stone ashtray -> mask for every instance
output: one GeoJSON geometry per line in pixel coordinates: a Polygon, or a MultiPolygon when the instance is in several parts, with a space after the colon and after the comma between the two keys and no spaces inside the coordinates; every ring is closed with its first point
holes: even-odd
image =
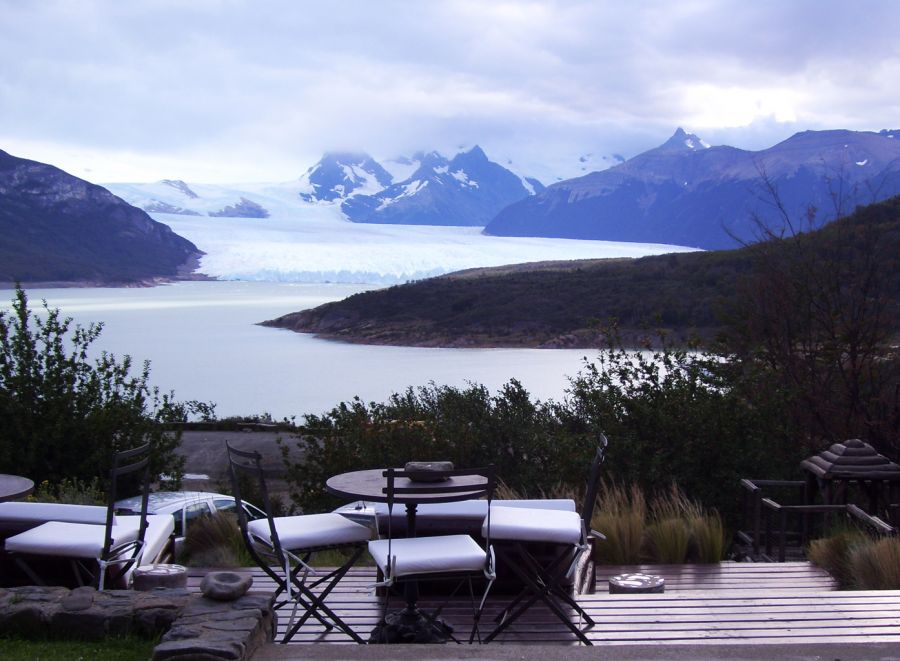
{"type": "Polygon", "coordinates": [[[253,581],[252,576],[242,573],[227,571],[214,571],[206,574],[201,582],[200,588],[203,595],[208,598],[220,601],[233,601],[242,596],[248,591],[253,581]]]}
{"type": "Polygon", "coordinates": [[[438,482],[448,480],[447,476],[441,475],[441,472],[454,470],[454,463],[447,461],[437,461],[433,462],[407,462],[404,469],[409,475],[410,480],[416,482],[438,482]]]}

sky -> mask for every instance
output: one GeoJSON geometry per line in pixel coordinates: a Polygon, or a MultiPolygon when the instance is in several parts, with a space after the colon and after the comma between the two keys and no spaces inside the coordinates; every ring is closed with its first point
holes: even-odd
{"type": "Polygon", "coordinates": [[[615,153],[627,158],[663,143],[679,126],[710,143],[762,150],[801,130],[900,128],[900,3],[890,0],[727,0],[558,1],[444,0],[438,1],[302,0],[0,0],[0,148],[14,155],[50,163],[91,182],[156,181],[165,178],[207,183],[280,182],[296,179],[329,150],[366,151],[380,160],[430,149],[449,155],[478,144],[495,160],[547,182],[580,174],[580,158],[602,167],[615,153]]]}

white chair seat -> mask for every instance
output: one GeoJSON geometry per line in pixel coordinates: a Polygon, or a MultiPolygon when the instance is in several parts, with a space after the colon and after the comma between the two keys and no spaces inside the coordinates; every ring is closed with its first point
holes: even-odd
{"type": "MultiPolygon", "coordinates": [[[[6,551],[27,554],[81,558],[99,559],[103,548],[105,532],[105,526],[100,525],[51,521],[6,539],[5,546],[6,551]]],[[[129,524],[123,526],[116,524],[112,528],[113,547],[126,542],[136,539],[138,530],[136,526],[129,524]]]]}
{"type": "MultiPolygon", "coordinates": [[[[372,535],[371,529],[335,513],[326,513],[272,518],[283,549],[292,550],[346,544],[368,541],[372,535]]],[[[248,522],[247,530],[253,536],[271,546],[269,521],[264,518],[248,522]]]]}
{"type": "Polygon", "coordinates": [[[388,556],[389,540],[385,539],[369,541],[368,549],[376,564],[385,576],[393,578],[422,574],[431,574],[457,572],[477,572],[485,569],[486,551],[468,535],[449,535],[430,537],[395,539],[390,542],[390,552],[396,559],[393,575],[389,570],[390,559],[388,556]]]}
{"type": "MultiPolygon", "coordinates": [[[[502,507],[491,506],[491,517],[490,538],[497,541],[510,540],[529,542],[542,542],[578,545],[582,540],[582,521],[579,515],[573,511],[536,508],[502,507]]],[[[482,527],[482,534],[487,536],[487,519],[482,527]]]]}
{"type": "Polygon", "coordinates": [[[60,503],[20,502],[0,502],[0,522],[19,523],[33,527],[49,521],[105,525],[108,510],[106,506],[77,505],[60,503]]]}

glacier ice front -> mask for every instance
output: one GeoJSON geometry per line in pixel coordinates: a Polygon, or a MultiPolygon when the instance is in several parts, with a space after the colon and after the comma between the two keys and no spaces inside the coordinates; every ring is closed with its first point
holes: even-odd
{"type": "Polygon", "coordinates": [[[209,276],[224,280],[316,283],[321,282],[395,284],[464,269],[540,261],[642,256],[671,252],[686,252],[689,248],[665,245],[558,239],[484,236],[479,227],[458,227],[362,224],[347,222],[336,205],[309,207],[286,216],[274,215],[267,219],[221,218],[154,213],[155,218],[171,226],[174,231],[195,243],[206,254],[201,260],[199,271],[209,276]]]}

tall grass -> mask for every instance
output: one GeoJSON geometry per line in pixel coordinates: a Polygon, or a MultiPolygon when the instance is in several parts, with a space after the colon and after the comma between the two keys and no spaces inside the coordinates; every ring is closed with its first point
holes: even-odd
{"type": "Polygon", "coordinates": [[[900,589],[900,539],[893,537],[879,539],[873,543],[857,547],[850,557],[850,565],[854,586],[860,589],[900,589]]]}
{"type": "Polygon", "coordinates": [[[186,533],[181,561],[189,566],[227,568],[254,566],[254,561],[247,551],[241,536],[236,516],[228,512],[217,512],[211,515],[204,516],[192,521],[186,533]]]}
{"type": "Polygon", "coordinates": [[[719,562],[723,557],[725,546],[724,529],[720,515],[691,500],[674,484],[666,491],[653,497],[650,503],[636,484],[628,488],[612,483],[604,483],[601,487],[597,506],[591,526],[605,535],[608,539],[596,542],[594,556],[596,562],[607,564],[635,564],[644,562],[660,564],[691,562],[719,562]]]}
{"type": "Polygon", "coordinates": [[[827,537],[811,541],[807,554],[810,561],[814,564],[828,571],[838,582],[841,587],[852,587],[855,583],[851,562],[851,558],[856,550],[871,543],[870,538],[860,529],[852,527],[835,530],[827,537]]]}
{"type": "Polygon", "coordinates": [[[594,549],[594,558],[596,562],[607,564],[636,564],[640,562],[646,524],[647,508],[643,493],[637,485],[632,485],[629,490],[620,484],[603,482],[590,526],[606,535],[606,540],[597,540],[594,549]]]}

